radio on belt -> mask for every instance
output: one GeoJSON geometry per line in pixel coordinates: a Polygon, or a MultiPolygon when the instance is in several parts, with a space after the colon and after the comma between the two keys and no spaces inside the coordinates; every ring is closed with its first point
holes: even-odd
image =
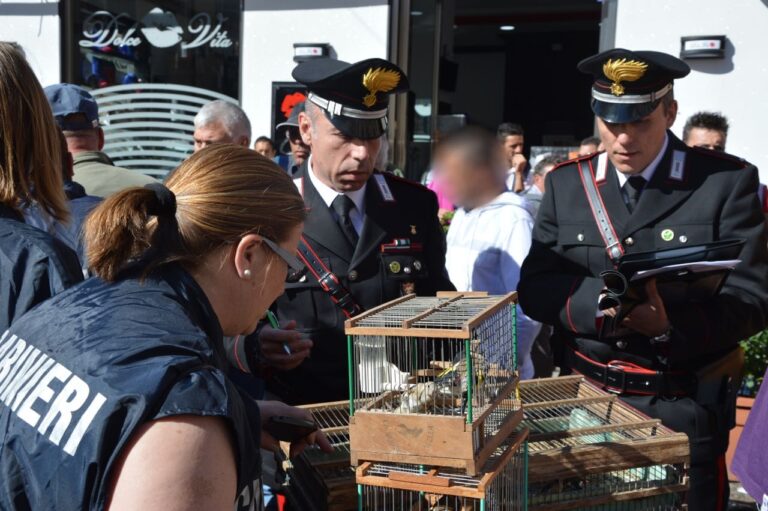
{"type": "Polygon", "coordinates": [[[421,259],[421,254],[423,251],[423,245],[419,242],[413,242],[408,238],[395,238],[391,242],[382,244],[380,249],[382,262],[384,266],[387,277],[394,280],[407,281],[424,278],[428,275],[427,270],[421,259]]]}

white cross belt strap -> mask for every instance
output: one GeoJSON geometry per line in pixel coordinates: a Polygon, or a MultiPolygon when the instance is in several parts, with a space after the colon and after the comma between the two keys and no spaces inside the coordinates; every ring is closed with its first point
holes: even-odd
{"type": "Polygon", "coordinates": [[[596,184],[594,175],[588,161],[579,161],[578,165],[581,181],[589,203],[592,213],[604,242],[606,246],[607,253],[613,264],[617,265],[619,260],[624,253],[624,249],[617,237],[615,230],[607,214],[603,201],[596,184]]]}

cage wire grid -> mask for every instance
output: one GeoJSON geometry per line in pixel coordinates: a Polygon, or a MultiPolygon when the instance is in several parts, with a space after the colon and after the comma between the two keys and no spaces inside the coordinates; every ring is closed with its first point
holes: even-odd
{"type": "Polygon", "coordinates": [[[529,445],[534,481],[529,481],[529,503],[532,510],[648,511],[682,509],[684,492],[687,485],[687,463],[681,462],[679,453],[673,448],[668,456],[662,453],[661,458],[643,462],[643,450],[650,447],[649,441],[668,438],[670,445],[677,447],[684,445],[687,453],[687,439],[620,401],[617,396],[604,392],[579,376],[565,377],[522,382],[519,389],[525,413],[521,424],[531,430],[529,445]],[[631,468],[616,466],[565,477],[553,477],[547,481],[546,464],[536,468],[540,461],[553,461],[558,453],[573,467],[579,467],[580,448],[601,443],[609,454],[620,445],[626,445],[632,459],[627,461],[631,468]],[[545,458],[538,458],[536,454],[546,454],[545,458]]]}
{"type": "Polygon", "coordinates": [[[416,297],[394,304],[355,322],[348,339],[350,403],[351,415],[356,411],[355,401],[375,397],[364,410],[408,414],[415,413],[466,417],[469,424],[477,416],[485,413],[499,398],[516,376],[517,363],[516,348],[516,308],[507,297],[464,297],[459,296],[449,298],[416,297]],[[439,331],[449,332],[466,331],[466,337],[441,337],[439,331]],[[353,332],[367,329],[377,329],[375,334],[353,332]],[[431,336],[423,336],[419,329],[429,329],[431,336]],[[483,318],[474,325],[469,323],[482,314],[483,318]],[[408,325],[406,335],[402,335],[404,323],[408,325]]]}

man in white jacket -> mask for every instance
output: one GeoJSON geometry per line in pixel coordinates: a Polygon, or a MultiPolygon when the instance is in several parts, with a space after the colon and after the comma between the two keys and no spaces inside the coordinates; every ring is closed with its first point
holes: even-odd
{"type": "MultiPolygon", "coordinates": [[[[494,136],[485,130],[477,127],[467,127],[451,133],[442,140],[436,151],[435,166],[453,203],[458,207],[451,223],[447,238],[446,264],[450,279],[459,291],[485,291],[496,296],[516,290],[522,263],[530,250],[533,221],[523,198],[507,190],[505,181],[506,171],[504,160],[494,136]]],[[[534,371],[530,356],[531,347],[542,325],[524,315],[518,306],[518,357],[522,379],[532,378],[534,371]]]]}

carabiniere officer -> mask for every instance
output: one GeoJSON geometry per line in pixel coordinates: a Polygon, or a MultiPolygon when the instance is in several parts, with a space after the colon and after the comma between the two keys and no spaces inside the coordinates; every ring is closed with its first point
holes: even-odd
{"type": "Polygon", "coordinates": [[[261,342],[261,360],[249,363],[265,362],[282,370],[274,373],[268,383],[268,389],[292,404],[316,403],[347,399],[349,395],[347,371],[347,346],[343,323],[347,318],[408,293],[432,295],[441,290],[454,290],[445,270],[445,241],[437,216],[437,200],[433,193],[420,185],[374,169],[374,163],[387,128],[388,96],[408,90],[408,80],[402,70],[388,61],[374,58],[351,64],[336,60],[322,59],[301,63],[292,73],[295,80],[307,86],[306,110],[299,114],[299,128],[303,140],[311,149],[311,154],[293,178],[308,208],[299,254],[307,269],[306,274],[289,276],[284,295],[277,300],[274,308],[284,330],[262,329],[259,338],[261,342]],[[304,340],[289,336],[303,334],[304,340]],[[284,352],[284,344],[292,353],[284,352]]]}
{"type": "Polygon", "coordinates": [[[580,62],[579,70],[593,75],[592,106],[605,152],[563,164],[547,176],[546,190],[533,233],[533,246],[523,266],[519,289],[522,308],[531,318],[554,326],[556,343],[561,347],[561,364],[566,372],[575,371],[619,394],[626,402],[689,437],[691,452],[689,510],[725,510],[729,497],[724,458],[734,417],[734,404],[740,364],[738,342],[765,328],[768,314],[768,264],[765,224],[757,197],[758,175],[756,168],[741,159],[722,153],[688,147],[669,131],[678,112],[672,82],[689,74],[689,67],[679,59],[664,53],[613,49],[580,62]],[[626,319],[614,328],[604,328],[607,319],[597,308],[605,288],[599,273],[614,267],[612,256],[696,245],[728,239],[745,239],[738,265],[716,297],[700,302],[663,303],[654,281],[646,286],[648,300],[632,309],[626,319]],[[591,207],[580,168],[588,168],[597,192],[593,202],[602,203],[616,245],[609,248],[591,207]]]}

